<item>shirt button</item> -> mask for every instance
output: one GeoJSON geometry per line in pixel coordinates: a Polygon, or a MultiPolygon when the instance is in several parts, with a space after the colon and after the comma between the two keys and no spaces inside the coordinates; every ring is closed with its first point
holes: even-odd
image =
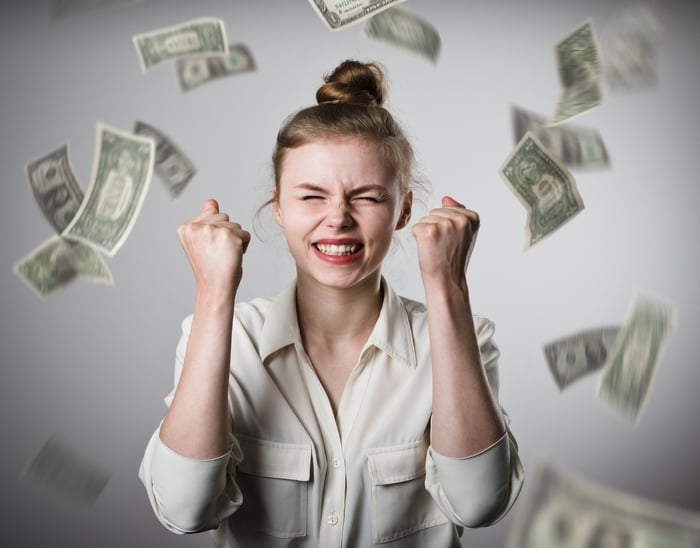
{"type": "Polygon", "coordinates": [[[341,466],[341,462],[340,459],[336,458],[335,457],[332,461],[332,464],[334,468],[338,468],[341,466]]]}
{"type": "Polygon", "coordinates": [[[334,525],[338,524],[338,516],[334,513],[333,513],[328,516],[327,520],[330,525],[334,525]]]}

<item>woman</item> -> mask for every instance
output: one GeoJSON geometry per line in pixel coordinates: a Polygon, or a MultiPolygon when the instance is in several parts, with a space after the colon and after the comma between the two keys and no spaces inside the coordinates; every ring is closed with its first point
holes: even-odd
{"type": "Polygon", "coordinates": [[[183,334],[176,352],[176,389],[165,399],[170,409],[148,445],[139,473],[157,517],[169,529],[180,534],[213,529],[218,547],[364,547],[374,545],[439,548],[460,546],[461,528],[488,525],[503,516],[519,492],[523,476],[515,445],[496,400],[497,349],[492,340],[493,323],[471,314],[465,270],[479,225],[478,216],[450,198],[413,226],[427,306],[396,295],[380,273],[395,232],[407,226],[411,213],[414,156],[410,144],[383,104],[386,94],[379,66],[345,60],[329,75],[317,93],[318,105],[299,111],[282,125],[273,156],[275,183],[270,204],[296,263],[297,279],[276,298],[234,303],[250,235],[209,200],[199,214],[177,231],[197,281],[194,314],[183,321],[183,334]]]}

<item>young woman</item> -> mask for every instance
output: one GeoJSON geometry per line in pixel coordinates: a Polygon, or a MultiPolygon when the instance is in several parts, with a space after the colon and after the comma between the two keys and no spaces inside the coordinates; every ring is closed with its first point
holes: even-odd
{"type": "Polygon", "coordinates": [[[383,105],[386,93],[379,66],[346,60],[331,73],[317,92],[318,105],[298,111],[281,128],[273,156],[275,181],[270,204],[296,264],[297,279],[277,297],[235,304],[249,235],[210,199],[196,217],[179,227],[178,235],[196,277],[195,312],[183,321],[183,334],[176,352],[175,390],[165,399],[169,410],[147,446],[140,473],[156,516],[168,529],[181,534],[213,529],[217,547],[365,547],[372,546],[447,548],[460,546],[462,528],[493,524],[507,512],[521,488],[523,473],[516,446],[497,401],[497,348],[492,339],[494,327],[489,320],[472,315],[465,271],[479,226],[478,216],[450,197],[413,226],[426,305],[396,295],[380,273],[395,232],[407,226],[411,215],[414,160],[411,144],[383,105]]]}

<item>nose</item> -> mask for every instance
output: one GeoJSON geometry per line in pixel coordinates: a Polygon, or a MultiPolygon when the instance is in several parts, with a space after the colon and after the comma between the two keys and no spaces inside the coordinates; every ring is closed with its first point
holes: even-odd
{"type": "Polygon", "coordinates": [[[349,205],[345,200],[339,200],[330,204],[327,212],[326,221],[327,226],[337,229],[342,229],[350,227],[354,223],[351,213],[349,205]]]}

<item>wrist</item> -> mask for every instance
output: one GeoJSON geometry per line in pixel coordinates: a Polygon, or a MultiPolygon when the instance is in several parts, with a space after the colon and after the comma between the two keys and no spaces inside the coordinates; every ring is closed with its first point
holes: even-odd
{"type": "Polygon", "coordinates": [[[422,280],[427,300],[434,298],[445,298],[451,301],[455,299],[469,301],[469,290],[465,275],[463,275],[458,278],[443,274],[434,274],[430,275],[422,275],[422,280]]]}

